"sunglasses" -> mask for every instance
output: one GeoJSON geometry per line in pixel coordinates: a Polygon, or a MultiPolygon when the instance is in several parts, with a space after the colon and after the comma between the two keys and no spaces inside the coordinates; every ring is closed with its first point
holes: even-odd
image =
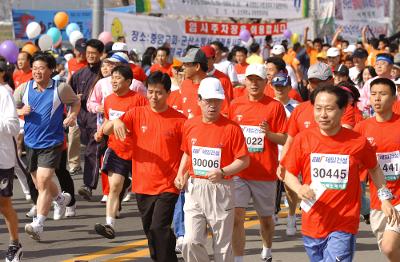
{"type": "Polygon", "coordinates": [[[286,87],[288,84],[289,79],[288,77],[278,76],[279,77],[274,77],[272,80],[272,85],[278,87],[286,87]]]}

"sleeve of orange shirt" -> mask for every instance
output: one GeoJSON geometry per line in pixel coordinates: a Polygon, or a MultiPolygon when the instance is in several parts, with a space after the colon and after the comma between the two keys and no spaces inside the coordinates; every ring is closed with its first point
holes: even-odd
{"type": "Polygon", "coordinates": [[[344,124],[348,125],[352,127],[356,126],[355,125],[355,114],[354,109],[351,105],[347,105],[347,106],[341,120],[341,123],[344,124]]]}
{"type": "Polygon", "coordinates": [[[371,169],[376,167],[378,163],[377,164],[376,152],[367,140],[368,139],[364,138],[364,145],[362,149],[358,152],[359,156],[360,161],[361,159],[361,164],[367,169],[371,169]]]}
{"type": "Polygon", "coordinates": [[[120,120],[124,123],[126,127],[129,131],[130,132],[134,132],[135,128],[135,121],[138,117],[138,115],[136,109],[137,108],[133,108],[120,117],[120,120]]]}
{"type": "Polygon", "coordinates": [[[242,130],[239,125],[238,125],[234,123],[233,124],[230,143],[231,143],[231,149],[235,159],[241,158],[242,157],[248,155],[248,152],[244,136],[242,130]]]}
{"type": "Polygon", "coordinates": [[[189,150],[187,138],[188,137],[189,123],[191,122],[187,121],[186,122],[183,126],[183,132],[182,137],[181,150],[185,153],[189,155],[190,155],[189,150]]]}
{"type": "Polygon", "coordinates": [[[299,130],[297,126],[297,122],[296,120],[298,116],[299,112],[298,107],[296,107],[293,111],[287,123],[287,132],[291,137],[295,137],[299,132],[299,130]]]}
{"type": "Polygon", "coordinates": [[[303,155],[304,150],[302,149],[301,136],[302,135],[297,135],[294,139],[293,143],[292,143],[284,157],[281,161],[281,165],[292,174],[296,176],[301,173],[302,169],[303,155]]]}
{"type": "Polygon", "coordinates": [[[282,104],[280,104],[276,107],[276,112],[275,110],[274,115],[272,123],[270,123],[270,128],[272,132],[277,133],[286,133],[286,125],[287,119],[286,114],[284,108],[282,104]]]}
{"type": "Polygon", "coordinates": [[[221,81],[222,86],[223,86],[226,98],[227,99],[229,103],[233,98],[233,87],[231,81],[230,82],[229,78],[222,78],[221,81]]]}

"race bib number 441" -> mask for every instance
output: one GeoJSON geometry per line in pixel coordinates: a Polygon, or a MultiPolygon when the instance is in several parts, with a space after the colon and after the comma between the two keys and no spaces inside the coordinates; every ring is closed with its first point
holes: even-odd
{"type": "Polygon", "coordinates": [[[200,176],[205,176],[209,170],[218,169],[220,168],[221,156],[221,149],[219,148],[212,148],[206,147],[192,146],[192,164],[194,172],[195,175],[200,176]]]}
{"type": "Polygon", "coordinates": [[[258,126],[241,125],[242,131],[245,137],[247,147],[249,152],[254,152],[252,153],[259,152],[263,152],[264,150],[264,143],[265,133],[260,130],[262,129],[258,126]]]}
{"type": "Polygon", "coordinates": [[[325,188],[330,189],[342,190],[346,189],[348,181],[349,171],[349,155],[327,154],[323,154],[313,153],[310,155],[311,167],[311,171],[312,181],[319,181],[325,188]]]}
{"type": "Polygon", "coordinates": [[[400,152],[398,151],[392,151],[394,152],[377,153],[377,159],[380,166],[384,174],[386,180],[389,181],[394,181],[400,178],[400,152]]]}

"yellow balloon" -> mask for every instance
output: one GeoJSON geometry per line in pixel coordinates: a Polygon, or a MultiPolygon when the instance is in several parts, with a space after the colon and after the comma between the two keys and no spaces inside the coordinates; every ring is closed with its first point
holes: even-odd
{"type": "Polygon", "coordinates": [[[22,48],[21,51],[24,51],[30,54],[31,55],[33,55],[37,50],[38,52],[38,47],[31,43],[29,43],[25,44],[22,48]]]}
{"type": "Polygon", "coordinates": [[[65,12],[58,12],[54,17],[54,22],[57,28],[59,29],[63,29],[67,26],[69,21],[69,17],[67,13],[65,12]]]}
{"type": "Polygon", "coordinates": [[[293,45],[294,44],[298,42],[299,40],[299,34],[297,33],[293,33],[291,37],[291,41],[293,45]]]}

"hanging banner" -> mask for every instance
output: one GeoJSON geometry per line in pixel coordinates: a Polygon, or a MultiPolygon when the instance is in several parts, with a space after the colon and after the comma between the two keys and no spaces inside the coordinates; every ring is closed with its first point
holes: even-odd
{"type": "MultiPolygon", "coordinates": [[[[56,13],[61,10],[39,10],[17,9],[12,10],[14,33],[16,39],[28,40],[25,31],[27,26],[30,22],[35,21],[40,24],[42,29],[42,33],[45,33],[51,27],[55,26],[53,20],[56,13]]],[[[68,14],[69,18],[69,23],[73,22],[78,24],[85,38],[91,38],[92,24],[92,9],[85,9],[83,10],[63,10],[68,14]]],[[[68,41],[68,36],[66,35],[65,28],[61,30],[63,41],[68,41]]]]}
{"type": "Polygon", "coordinates": [[[249,18],[263,18],[268,17],[268,19],[293,19],[305,17],[305,8],[302,8],[307,5],[308,0],[243,0],[239,1],[225,0],[167,0],[136,0],[136,9],[138,13],[144,12],[170,14],[175,14],[180,15],[184,14],[189,16],[226,17],[249,18]]]}
{"type": "Polygon", "coordinates": [[[299,20],[286,23],[260,24],[250,24],[220,23],[205,21],[197,21],[162,18],[148,16],[132,15],[106,11],[104,22],[104,30],[112,32],[114,38],[123,35],[125,36],[129,48],[133,48],[142,54],[146,48],[152,46],[157,47],[162,45],[167,42],[171,45],[171,51],[174,56],[181,56],[185,49],[189,45],[204,46],[213,41],[220,41],[229,48],[235,45],[242,45],[239,35],[241,29],[247,29],[254,34],[254,40],[262,46],[266,35],[271,33],[275,43],[279,43],[284,39],[283,33],[287,27],[294,33],[302,34],[306,26],[311,26],[311,19],[299,20]]]}
{"type": "Polygon", "coordinates": [[[340,26],[344,27],[343,28],[343,32],[341,34],[342,37],[352,43],[356,43],[357,41],[361,41],[361,32],[363,28],[363,27],[368,26],[374,35],[376,37],[377,37],[381,34],[385,34],[386,35],[388,31],[388,24],[386,23],[379,23],[357,22],[353,21],[350,23],[347,21],[340,20],[336,20],[335,22],[335,26],[336,28],[340,26]]]}

